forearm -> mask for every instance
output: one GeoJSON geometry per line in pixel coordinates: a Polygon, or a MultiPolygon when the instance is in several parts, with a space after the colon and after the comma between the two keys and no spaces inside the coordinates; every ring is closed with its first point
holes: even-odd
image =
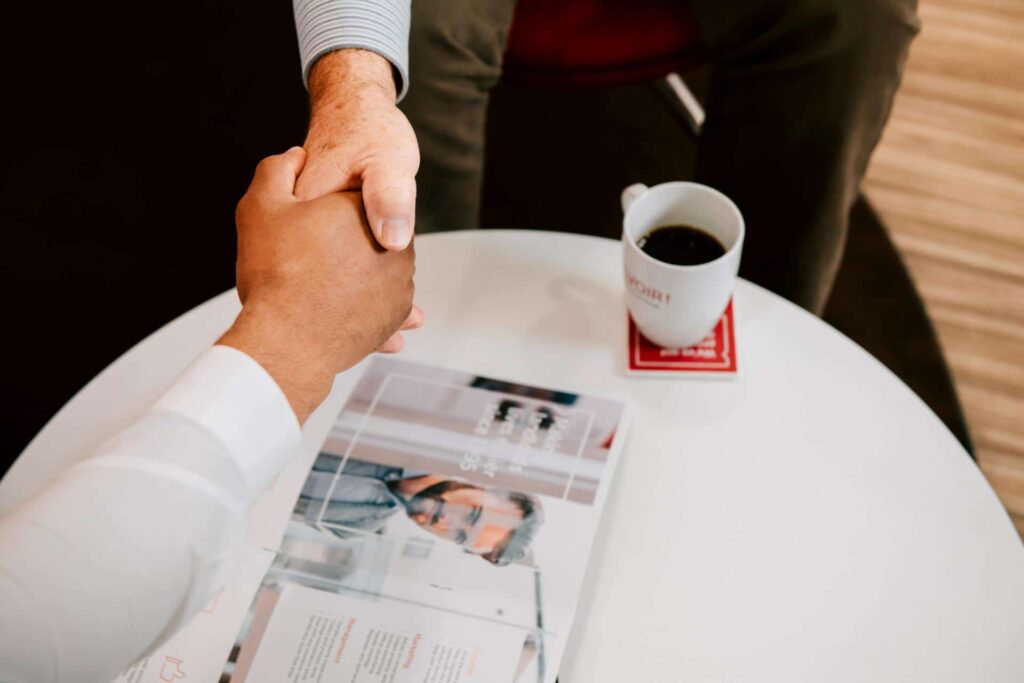
{"type": "MultiPolygon", "coordinates": [[[[28,502],[0,520],[0,646],[0,670],[16,681],[108,681],[172,634],[207,602],[223,561],[244,536],[244,517],[226,494],[222,503],[147,469],[153,464],[116,445],[101,449],[95,457],[68,472],[28,502]]],[[[224,457],[216,448],[206,447],[202,433],[183,434],[179,426],[173,437],[195,455],[215,464],[224,457]]],[[[147,416],[114,439],[148,442],[140,431],[167,433],[147,416]]]]}
{"type": "MultiPolygon", "coordinates": [[[[401,99],[408,86],[408,44],[410,17],[410,0],[292,0],[304,76],[308,83],[313,66],[327,54],[343,48],[360,48],[380,55],[394,67],[398,81],[396,91],[397,99],[401,99]]],[[[389,69],[388,77],[396,85],[389,69]]]]}
{"type": "Polygon", "coordinates": [[[209,351],[139,420],[103,445],[95,455],[67,471],[42,491],[0,520],[0,671],[15,681],[56,680],[108,680],[170,635],[202,607],[244,534],[245,514],[252,501],[292,455],[299,442],[299,427],[282,393],[263,369],[235,350],[217,347],[209,351]]]}
{"type": "Polygon", "coordinates": [[[325,55],[316,61],[309,71],[308,84],[311,108],[314,114],[324,105],[361,97],[380,97],[391,103],[396,100],[397,92],[391,64],[378,54],[362,49],[341,49],[325,55]]]}
{"type": "MultiPolygon", "coordinates": [[[[277,310],[269,303],[249,301],[232,326],[216,343],[241,351],[257,362],[275,381],[301,425],[326,397],[336,375],[331,365],[337,362],[336,355],[324,349],[321,339],[303,337],[304,326],[301,322],[285,323],[288,318],[288,310],[277,310]]],[[[346,364],[355,364],[360,359],[353,354],[346,364]]]]}

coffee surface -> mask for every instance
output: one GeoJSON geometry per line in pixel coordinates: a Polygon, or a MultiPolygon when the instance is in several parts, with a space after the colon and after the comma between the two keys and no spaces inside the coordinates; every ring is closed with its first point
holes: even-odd
{"type": "Polygon", "coordinates": [[[637,245],[643,252],[660,261],[674,265],[698,265],[717,259],[725,253],[725,248],[714,236],[699,228],[687,225],[671,225],[655,228],[637,239],[637,245]]]}

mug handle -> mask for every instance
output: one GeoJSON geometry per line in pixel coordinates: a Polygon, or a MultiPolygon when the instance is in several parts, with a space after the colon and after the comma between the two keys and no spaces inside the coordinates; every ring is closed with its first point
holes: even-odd
{"type": "Polygon", "coordinates": [[[624,214],[640,194],[646,191],[648,187],[641,183],[635,183],[624,189],[621,195],[621,203],[624,214]]]}

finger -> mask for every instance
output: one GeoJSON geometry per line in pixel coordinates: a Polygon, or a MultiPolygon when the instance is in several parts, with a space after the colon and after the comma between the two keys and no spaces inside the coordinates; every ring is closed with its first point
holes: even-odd
{"type": "Polygon", "coordinates": [[[401,332],[397,332],[376,350],[380,353],[396,353],[400,351],[404,348],[404,340],[401,332]]]}
{"type": "Polygon", "coordinates": [[[350,189],[349,184],[349,177],[346,173],[340,172],[327,154],[322,152],[311,156],[299,176],[295,184],[294,195],[303,202],[329,194],[350,189]]]}
{"type": "Polygon", "coordinates": [[[368,167],[363,175],[362,192],[368,220],[372,230],[379,243],[387,249],[398,250],[406,249],[412,239],[414,228],[416,188],[414,173],[407,170],[399,164],[380,161],[368,167]]]}
{"type": "Polygon", "coordinates": [[[425,316],[419,307],[414,305],[408,316],[399,329],[401,330],[395,333],[382,345],[378,348],[378,352],[383,353],[396,353],[400,351],[404,348],[404,338],[400,331],[404,330],[410,330],[418,328],[423,324],[425,316]]]}
{"type": "Polygon", "coordinates": [[[304,165],[306,157],[305,150],[301,147],[293,147],[285,153],[268,157],[262,160],[257,166],[250,190],[262,196],[268,196],[278,198],[293,198],[296,180],[304,165]]]}
{"type": "Polygon", "coordinates": [[[409,330],[416,329],[422,326],[425,320],[425,316],[422,310],[418,306],[414,305],[408,316],[399,329],[402,330],[409,330]]]}

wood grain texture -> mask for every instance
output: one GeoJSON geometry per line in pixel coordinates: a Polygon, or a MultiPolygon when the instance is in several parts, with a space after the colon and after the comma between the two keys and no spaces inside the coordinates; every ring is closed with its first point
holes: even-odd
{"type": "Polygon", "coordinates": [[[1019,0],[923,0],[919,10],[924,28],[912,47],[902,87],[886,131],[869,167],[864,189],[885,220],[914,277],[934,321],[951,367],[972,432],[980,465],[1024,536],[1024,3],[1019,0]]]}

